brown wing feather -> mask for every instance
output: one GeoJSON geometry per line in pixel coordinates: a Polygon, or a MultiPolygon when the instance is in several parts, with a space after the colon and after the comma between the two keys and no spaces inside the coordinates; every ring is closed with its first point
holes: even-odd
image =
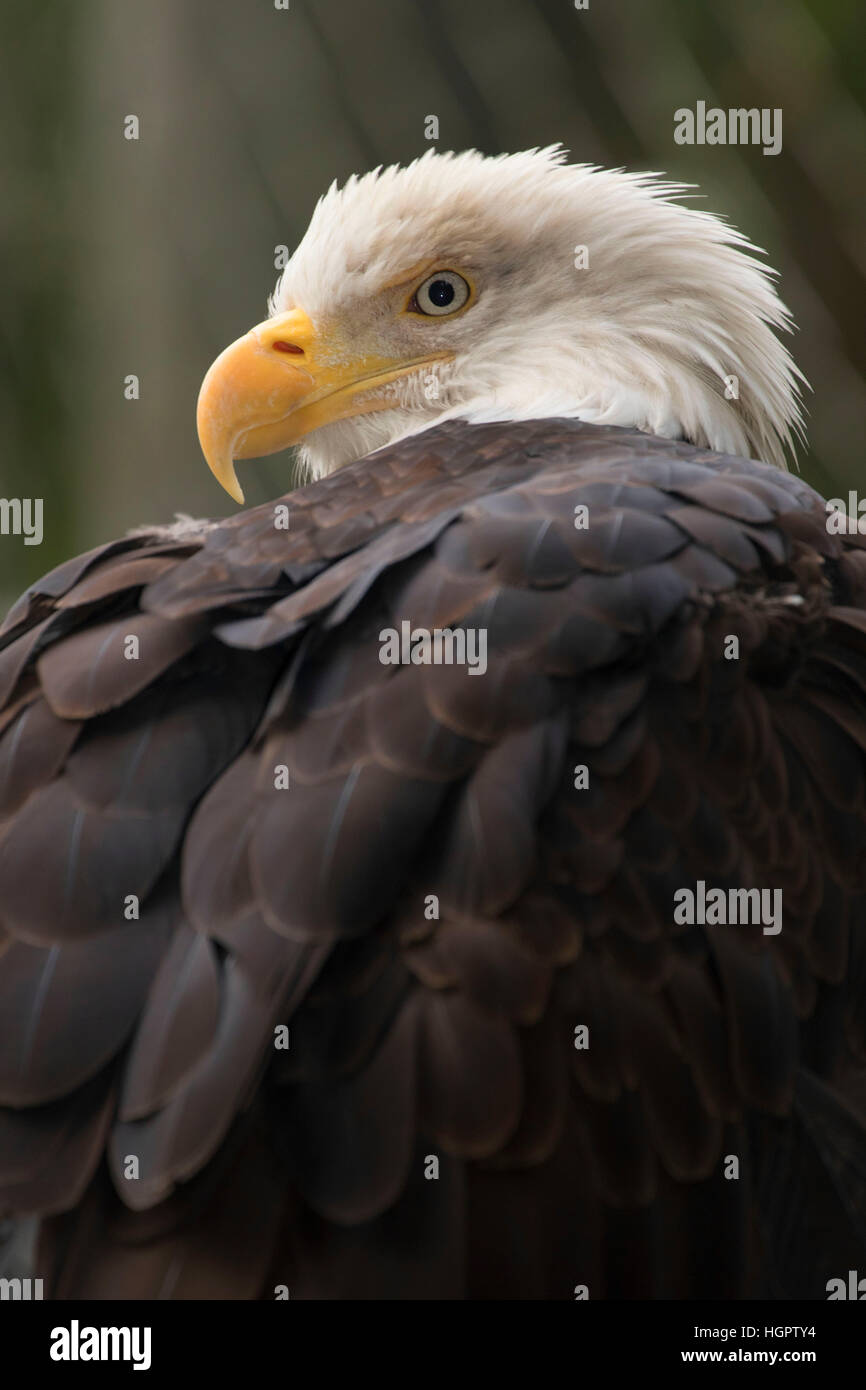
{"type": "Polygon", "coordinates": [[[859,538],[828,536],[823,505],[803,482],[756,464],[629,432],[559,421],[502,426],[444,425],[292,495],[289,533],[262,507],[177,544],[144,535],[91,553],[36,584],[8,619],[0,666],[0,916],[7,946],[0,958],[3,1057],[0,1078],[0,1203],[48,1214],[41,1257],[56,1296],[256,1297],[288,1282],[293,1297],[566,1297],[582,1282],[595,1297],[824,1296],[825,1278],[866,1258],[866,705],[866,559],[859,538]],[[383,666],[378,634],[401,624],[484,627],[490,647],[484,676],[453,666],[383,666]],[[676,924],[673,893],[701,879],[721,888],[783,889],[784,930],[676,924]],[[128,633],[140,637],[140,661],[122,656],[128,633]],[[289,1025],[289,1050],[274,1049],[275,1025],[289,1025]],[[124,917],[128,894],[141,898],[140,920],[124,917]]]}

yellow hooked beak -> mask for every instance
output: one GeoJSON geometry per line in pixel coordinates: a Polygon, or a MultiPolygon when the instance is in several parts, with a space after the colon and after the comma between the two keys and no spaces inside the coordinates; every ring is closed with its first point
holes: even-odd
{"type": "Polygon", "coordinates": [[[311,320],[302,309],[297,309],[267,320],[227,347],[213,363],[202,382],[197,409],[198,437],[209,468],[223,487],[239,504],[245,500],[234,469],[234,459],[264,456],[285,448],[326,423],[389,407],[393,403],[385,397],[359,400],[358,396],[406,375],[424,365],[451,355],[443,352],[410,360],[345,354],[336,345],[319,343],[311,320]]]}

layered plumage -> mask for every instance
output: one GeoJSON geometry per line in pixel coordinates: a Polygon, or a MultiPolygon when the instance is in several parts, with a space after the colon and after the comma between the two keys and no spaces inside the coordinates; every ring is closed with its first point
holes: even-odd
{"type": "Polygon", "coordinates": [[[578,422],[507,425],[445,424],[293,494],[288,535],[265,506],[178,542],[144,535],[102,549],[51,574],[9,615],[2,658],[0,897],[6,944],[0,968],[3,1205],[50,1214],[41,1263],[55,1296],[266,1297],[285,1284],[293,1297],[572,1297],[576,1284],[598,1296],[825,1296],[826,1280],[862,1263],[866,1249],[864,813],[866,562],[861,540],[828,536],[823,505],[803,482],[759,464],[578,422]],[[490,638],[486,677],[452,666],[383,666],[377,658],[379,631],[406,618],[415,626],[486,625],[490,638]],[[784,928],[675,926],[674,892],[702,877],[715,885],[782,888],[784,928]],[[289,1051],[274,1050],[276,1024],[290,1026],[289,1051]],[[128,634],[140,636],[139,661],[122,656],[128,634]],[[140,921],[123,917],[130,893],[141,897],[140,921]],[[740,660],[723,656],[730,634],[740,637],[740,660]],[[726,1155],[739,1158],[739,1180],[725,1179],[726,1155]],[[590,529],[573,525],[579,505],[590,507],[590,529]],[[589,789],[575,789],[575,767],[589,768],[589,789]],[[289,768],[289,790],[275,787],[275,767],[289,768]],[[574,1049],[578,1026],[589,1027],[589,1048],[574,1049]]]}

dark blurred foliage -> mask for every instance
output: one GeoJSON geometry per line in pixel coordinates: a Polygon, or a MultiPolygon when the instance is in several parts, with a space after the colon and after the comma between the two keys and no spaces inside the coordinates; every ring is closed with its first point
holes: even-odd
{"type": "MultiPolygon", "coordinates": [[[[802,471],[817,487],[834,495],[857,485],[866,409],[866,33],[861,0],[592,0],[585,12],[568,0],[292,0],[287,12],[260,0],[2,0],[2,81],[0,85],[0,304],[0,495],[45,498],[45,539],[41,548],[0,536],[0,600],[69,554],[144,521],[169,519],[176,511],[218,515],[233,510],[200,459],[194,432],[194,406],[201,376],[219,349],[263,316],[275,278],[274,247],[298,241],[317,197],[335,177],[423,153],[425,115],[439,116],[439,148],[511,150],[562,140],[579,160],[658,170],[700,186],[707,208],[724,213],[767,251],[800,328],[793,349],[814,388],[802,471]],[[752,147],[680,147],[673,142],[674,109],[707,105],[783,108],[784,146],[777,158],[752,147]],[[140,400],[126,401],[122,383],[129,372],[141,378],[140,400]],[[139,116],[140,140],[124,139],[124,117],[139,116]]],[[[249,503],[261,502],[291,485],[291,463],[282,455],[243,469],[249,503]]]]}

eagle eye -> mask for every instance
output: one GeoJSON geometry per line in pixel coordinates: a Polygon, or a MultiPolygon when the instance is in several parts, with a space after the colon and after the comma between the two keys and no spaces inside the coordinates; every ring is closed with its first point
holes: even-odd
{"type": "Polygon", "coordinates": [[[471,294],[471,287],[461,275],[449,270],[441,270],[433,273],[416,290],[408,307],[410,311],[429,316],[446,316],[454,313],[466,304],[471,294]]]}

